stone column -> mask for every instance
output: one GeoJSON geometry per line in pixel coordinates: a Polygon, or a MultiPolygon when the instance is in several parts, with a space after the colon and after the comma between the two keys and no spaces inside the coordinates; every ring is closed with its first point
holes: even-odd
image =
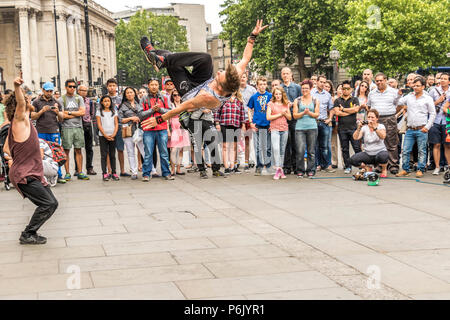
{"type": "Polygon", "coordinates": [[[109,78],[113,77],[113,74],[111,70],[112,69],[111,64],[111,55],[109,43],[109,35],[106,31],[105,34],[105,63],[107,67],[106,73],[106,77],[109,78]]]}
{"type": "Polygon", "coordinates": [[[29,24],[30,37],[31,51],[31,78],[34,83],[34,91],[39,90],[40,84],[40,65],[38,41],[37,18],[36,20],[37,11],[32,10],[30,15],[29,24]]]}
{"type": "Polygon", "coordinates": [[[74,79],[77,74],[77,65],[78,67],[77,58],[77,49],[75,41],[75,27],[74,20],[73,22],[71,18],[67,22],[68,45],[69,61],[69,77],[74,79]]]}
{"type": "Polygon", "coordinates": [[[21,60],[21,65],[23,76],[24,83],[30,87],[32,87],[32,82],[31,84],[32,79],[31,62],[30,56],[31,56],[30,42],[29,29],[29,8],[25,7],[19,7],[19,18],[20,38],[21,60]]]}
{"type": "Polygon", "coordinates": [[[113,72],[113,76],[117,74],[116,56],[115,45],[115,40],[113,35],[110,39],[110,43],[111,61],[111,71],[113,72]]]}
{"type": "Polygon", "coordinates": [[[64,92],[64,85],[65,81],[69,79],[70,74],[69,65],[70,67],[69,60],[69,52],[67,34],[67,30],[66,17],[63,12],[56,12],[59,17],[57,21],[58,36],[59,52],[60,65],[61,81],[61,88],[64,92]]]}

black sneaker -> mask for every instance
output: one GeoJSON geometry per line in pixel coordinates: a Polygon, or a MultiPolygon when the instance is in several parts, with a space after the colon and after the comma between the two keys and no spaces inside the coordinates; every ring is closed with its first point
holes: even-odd
{"type": "Polygon", "coordinates": [[[290,168],[287,168],[283,169],[285,175],[290,175],[292,171],[290,168]]]}
{"type": "Polygon", "coordinates": [[[232,172],[232,170],[228,168],[226,170],[225,168],[224,174],[226,175],[230,175],[232,172]]]}
{"type": "Polygon", "coordinates": [[[48,239],[44,237],[37,234],[32,234],[24,232],[23,231],[19,240],[21,245],[39,245],[46,244],[47,240],[48,239]]]}
{"type": "Polygon", "coordinates": [[[240,174],[243,173],[239,170],[238,166],[232,171],[236,174],[240,174]]]}
{"type": "Polygon", "coordinates": [[[150,64],[152,64],[156,72],[159,72],[161,68],[163,68],[165,60],[165,58],[161,56],[158,56],[154,50],[155,50],[147,37],[143,37],[140,42],[141,46],[146,58],[150,64]]]}
{"type": "Polygon", "coordinates": [[[213,171],[213,177],[226,177],[226,175],[220,171],[213,171]]]}
{"type": "Polygon", "coordinates": [[[120,173],[120,177],[131,177],[131,174],[124,172],[126,173],[120,173]]]}
{"type": "Polygon", "coordinates": [[[208,175],[207,175],[206,171],[200,171],[200,178],[203,179],[208,179],[208,175]]]}

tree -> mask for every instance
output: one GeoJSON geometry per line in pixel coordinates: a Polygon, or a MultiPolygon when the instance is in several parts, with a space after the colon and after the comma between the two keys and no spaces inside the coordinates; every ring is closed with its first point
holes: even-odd
{"type": "Polygon", "coordinates": [[[392,76],[409,72],[422,68],[441,65],[450,62],[446,55],[450,51],[449,32],[448,28],[450,9],[448,0],[353,0],[348,3],[347,7],[350,17],[347,22],[345,34],[336,35],[333,42],[339,50],[343,61],[353,75],[361,73],[364,69],[369,68],[375,71],[380,71],[392,76]]]}
{"type": "Polygon", "coordinates": [[[146,82],[152,76],[160,76],[165,75],[165,70],[156,74],[153,68],[147,61],[140,47],[140,40],[142,36],[149,36],[149,27],[153,27],[153,41],[160,43],[154,47],[176,52],[185,51],[188,49],[186,37],[186,31],[183,27],[178,25],[178,19],[171,16],[157,16],[152,13],[143,10],[138,12],[126,24],[122,19],[116,27],[116,43],[117,61],[118,69],[125,69],[128,73],[128,81],[127,85],[139,86],[146,82]]]}
{"type": "Polygon", "coordinates": [[[349,0],[226,0],[222,6],[224,10],[219,14],[226,17],[222,24],[224,31],[220,37],[227,39],[231,31],[233,35],[233,45],[242,53],[248,37],[258,17],[264,19],[264,23],[269,23],[273,19],[274,27],[268,29],[259,36],[254,51],[254,61],[257,69],[262,72],[274,70],[274,60],[276,66],[282,61],[289,65],[298,59],[298,70],[302,79],[308,76],[308,74],[322,69],[329,61],[329,53],[333,36],[346,30],[342,21],[347,21],[347,13],[344,6],[349,0]],[[311,56],[312,68],[307,68],[304,62],[306,56],[311,56]],[[272,31],[274,40],[272,45],[272,31]]]}

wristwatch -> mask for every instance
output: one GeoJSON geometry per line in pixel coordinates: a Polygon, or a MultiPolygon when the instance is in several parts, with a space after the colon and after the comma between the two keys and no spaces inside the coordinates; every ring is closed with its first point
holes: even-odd
{"type": "Polygon", "coordinates": [[[378,127],[377,127],[372,130],[377,131],[378,127]]]}
{"type": "Polygon", "coordinates": [[[72,115],[72,112],[70,111],[69,110],[68,115],[72,115]]]}

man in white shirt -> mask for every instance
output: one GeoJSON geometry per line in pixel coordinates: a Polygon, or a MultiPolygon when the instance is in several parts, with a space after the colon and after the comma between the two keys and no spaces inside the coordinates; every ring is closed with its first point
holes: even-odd
{"type": "Polygon", "coordinates": [[[386,130],[386,136],[385,141],[386,147],[389,153],[389,157],[388,168],[392,174],[397,174],[399,170],[398,141],[399,141],[396,115],[401,108],[396,107],[400,96],[398,90],[392,88],[387,85],[387,79],[386,75],[382,73],[378,73],[375,78],[377,88],[373,90],[369,93],[367,105],[368,106],[378,111],[380,115],[379,122],[385,126],[386,130]]]}
{"type": "Polygon", "coordinates": [[[418,76],[413,81],[412,87],[414,91],[403,97],[399,100],[398,105],[407,107],[407,128],[403,150],[402,163],[402,171],[397,174],[398,177],[407,176],[409,175],[410,165],[409,161],[411,152],[415,143],[417,142],[418,148],[418,169],[416,173],[416,177],[421,178],[426,169],[428,134],[428,132],[433,124],[436,114],[433,99],[427,94],[424,91],[426,84],[425,78],[418,76]]]}

